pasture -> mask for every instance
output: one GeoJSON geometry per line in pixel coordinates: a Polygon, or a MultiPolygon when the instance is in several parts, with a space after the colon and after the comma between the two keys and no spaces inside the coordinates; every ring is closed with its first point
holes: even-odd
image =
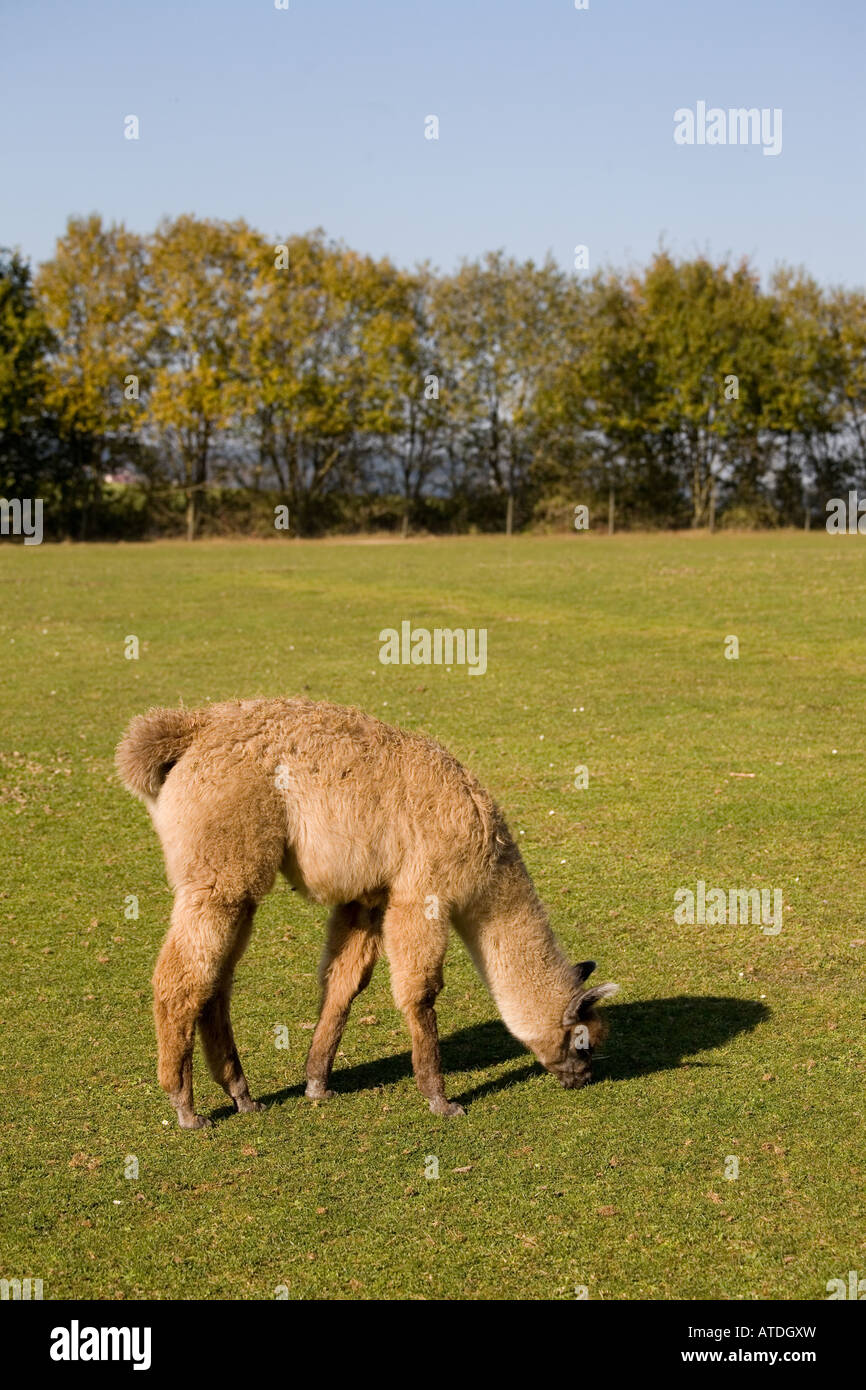
{"type": "Polygon", "coordinates": [[[825,1299],[827,1280],[866,1270],[864,1098],[866,544],[859,537],[783,532],[756,535],[474,538],[413,542],[245,542],[0,546],[0,940],[0,1277],[42,1278],[45,1298],[287,1298],[825,1299]],[[447,1091],[468,1113],[450,1122],[432,1116],[413,1084],[404,1024],[391,999],[384,960],[352,1010],[327,1103],[303,1098],[303,1064],[318,1006],[316,971],[326,909],[302,901],[281,882],[259,910],[251,946],[239,969],[232,1012],[241,1058],[264,1114],[230,1115],[196,1048],[196,1106],[216,1119],[212,1129],[183,1134],[156,1082],[149,979],[171,906],[158,842],[143,807],[118,786],[112,750],[130,717],[152,705],[295,693],[352,704],[438,738],[472,769],[499,800],[571,959],[593,958],[622,992],[606,1007],[611,1030],[590,1089],[566,1092],[507,1033],[460,943],[453,937],[438,1012],[447,1091]],[[473,677],[465,666],[381,664],[379,632],[412,626],[487,629],[487,672],[473,677]],[[676,891],[709,888],[782,890],[781,929],[757,922],[676,922],[676,891]]]}

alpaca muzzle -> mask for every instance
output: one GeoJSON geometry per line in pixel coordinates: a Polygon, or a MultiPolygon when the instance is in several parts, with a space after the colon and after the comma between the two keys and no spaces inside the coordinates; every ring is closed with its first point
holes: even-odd
{"type": "Polygon", "coordinates": [[[562,1086],[567,1089],[580,1089],[592,1082],[592,1067],[590,1057],[570,1057],[567,1062],[551,1069],[554,1073],[562,1086]]]}

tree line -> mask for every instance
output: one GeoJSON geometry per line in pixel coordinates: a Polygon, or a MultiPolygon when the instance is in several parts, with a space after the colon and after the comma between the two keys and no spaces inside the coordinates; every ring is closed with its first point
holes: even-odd
{"type": "Polygon", "coordinates": [[[618,523],[643,526],[800,525],[823,519],[826,501],[866,482],[866,295],[856,290],[822,288],[804,270],[778,269],[765,289],[748,261],[677,259],[662,248],[643,269],[566,272],[552,260],[519,262],[499,250],[443,275],[425,264],[410,270],[356,252],[318,231],[276,242],[245,224],[181,216],[144,237],[93,215],[70,219],[52,258],[34,270],[17,252],[0,253],[0,496],[44,496],[55,535],[89,536],[271,527],[280,505],[296,535],[373,526],[451,530],[571,526],[575,507],[587,506],[592,525],[605,524],[612,497],[618,523]]]}

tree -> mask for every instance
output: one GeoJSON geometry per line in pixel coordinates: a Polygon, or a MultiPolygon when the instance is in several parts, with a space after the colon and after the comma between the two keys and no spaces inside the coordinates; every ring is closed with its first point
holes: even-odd
{"type": "Polygon", "coordinates": [[[828,497],[836,495],[848,482],[841,433],[846,410],[844,397],[846,366],[841,337],[842,300],[826,296],[818,284],[804,272],[783,268],[773,278],[771,289],[780,329],[772,354],[774,393],[773,425],[778,452],[776,491],[786,515],[804,504],[808,513],[813,491],[828,497]]]}
{"type": "Polygon", "coordinates": [[[147,322],[147,357],[150,381],[149,417],[158,433],[169,474],[182,487],[186,501],[187,539],[196,538],[202,496],[222,433],[228,430],[239,410],[243,410],[241,333],[253,281],[249,254],[259,239],[243,222],[227,223],[184,216],[161,224],[151,242],[144,305],[147,322]]]}
{"type": "Polygon", "coordinates": [[[72,472],[83,498],[82,533],[86,524],[87,504],[100,494],[102,473],[110,458],[134,453],[133,440],[141,425],[140,401],[129,394],[128,379],[142,373],[145,331],[140,309],[145,250],[141,239],[118,224],[105,228],[96,214],[83,218],[70,218],[64,236],[58,239],[54,257],[40,268],[36,282],[37,296],[51,335],[47,364],[46,405],[56,416],[69,442],[72,472]]]}
{"type": "Polygon", "coordinates": [[[403,534],[408,532],[411,511],[419,502],[426,484],[442,461],[443,422],[448,405],[441,399],[442,369],[432,316],[433,276],[426,266],[411,275],[396,271],[389,263],[379,263],[380,286],[375,314],[371,317],[365,335],[368,386],[365,403],[365,422],[376,437],[377,445],[389,477],[397,475],[403,500],[403,534]]]}
{"type": "Polygon", "coordinates": [[[656,256],[636,288],[641,304],[641,329],[655,369],[656,393],[649,419],[652,428],[668,440],[690,503],[692,526],[705,525],[709,519],[716,485],[724,482],[730,490],[752,499],[770,458],[761,454],[759,435],[764,394],[770,381],[770,305],[761,292],[758,277],[747,263],[714,265],[703,257],[677,264],[664,251],[656,256]]]}
{"type": "Polygon", "coordinates": [[[551,260],[538,267],[531,261],[522,265],[498,252],[489,254],[479,263],[465,263],[455,274],[441,281],[434,296],[436,332],[443,364],[450,416],[478,477],[507,502],[510,521],[515,494],[528,483],[532,454],[531,442],[534,407],[541,380],[555,354],[557,316],[554,308],[564,293],[564,277],[551,260]]]}
{"type": "Polygon", "coordinates": [[[659,393],[657,361],[649,346],[638,282],[611,271],[597,272],[585,289],[575,286],[565,333],[567,349],[540,401],[541,413],[555,426],[553,453],[562,460],[561,475],[575,493],[601,499],[613,488],[633,509],[650,497],[655,511],[671,505],[670,440],[657,428],[654,417],[659,393]]]}
{"type": "Polygon", "coordinates": [[[0,254],[0,491],[5,495],[28,495],[35,491],[50,459],[57,455],[56,430],[46,413],[45,398],[47,378],[45,354],[50,342],[50,335],[34,293],[30,268],[17,252],[2,250],[0,254]]]}
{"type": "Polygon", "coordinates": [[[642,521],[711,523],[717,499],[730,518],[765,521],[798,515],[806,491],[831,496],[866,480],[866,299],[859,291],[824,290],[802,271],[780,270],[765,292],[748,262],[677,261],[662,249],[642,272],[605,270],[585,281],[551,263],[519,262],[498,251],[442,277],[425,265],[410,273],[326,239],[320,230],[275,244],[244,224],[179,217],[144,240],[95,216],[73,218],[32,285],[28,267],[14,254],[0,258],[0,469],[18,488],[52,485],[82,532],[109,463],[123,460],[154,485],[147,507],[163,484],[186,499],[187,535],[194,538],[209,481],[266,489],[288,501],[295,531],[320,530],[398,495],[405,529],[429,498],[458,526],[508,524],[535,505],[552,520],[582,500],[601,507],[614,487],[619,511],[642,521]]]}
{"type": "Polygon", "coordinates": [[[836,371],[836,398],[840,410],[842,426],[851,439],[851,445],[848,454],[849,471],[852,482],[862,487],[866,485],[866,296],[857,291],[836,290],[829,298],[829,312],[832,324],[832,340],[834,364],[836,371]]]}
{"type": "MultiPolygon", "coordinates": [[[[241,330],[242,427],[253,433],[261,474],[271,476],[288,502],[298,533],[317,526],[327,493],[338,486],[348,494],[372,483],[376,453],[396,451],[407,417],[407,394],[418,385],[417,318],[413,301],[413,281],[386,261],[377,262],[329,242],[318,232],[272,245],[262,239],[250,244],[249,271],[253,281],[241,330]]],[[[409,471],[420,466],[413,454],[409,471]]]]}

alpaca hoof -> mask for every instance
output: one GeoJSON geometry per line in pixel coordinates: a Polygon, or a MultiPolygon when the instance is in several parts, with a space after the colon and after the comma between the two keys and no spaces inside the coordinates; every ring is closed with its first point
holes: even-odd
{"type": "Polygon", "coordinates": [[[195,1130],[212,1126],[212,1119],[198,1114],[183,1115],[179,1114],[178,1119],[179,1127],[184,1130],[195,1130]]]}
{"type": "Polygon", "coordinates": [[[335,1092],[325,1087],[323,1083],[319,1082],[308,1082],[305,1091],[305,1096],[310,1099],[329,1099],[335,1097],[335,1092]]]}
{"type": "Polygon", "coordinates": [[[455,1102],[450,1102],[444,1099],[440,1100],[434,1100],[430,1102],[430,1109],[432,1113],[447,1117],[464,1116],[466,1112],[462,1106],[455,1102]]]}
{"type": "Polygon", "coordinates": [[[264,1111],[265,1107],[264,1103],[259,1101],[253,1100],[250,1096],[239,1098],[233,1098],[235,1108],[238,1113],[256,1113],[264,1111]]]}

